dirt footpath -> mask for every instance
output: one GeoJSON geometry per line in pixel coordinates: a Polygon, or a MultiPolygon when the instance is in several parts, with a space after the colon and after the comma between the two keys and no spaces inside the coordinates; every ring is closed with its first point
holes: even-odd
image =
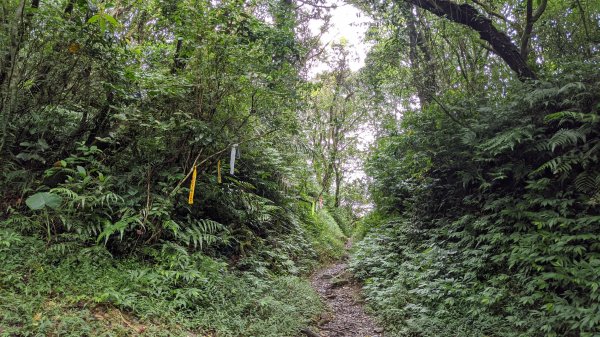
{"type": "Polygon", "coordinates": [[[321,317],[318,325],[319,331],[318,336],[325,337],[384,337],[383,330],[376,325],[373,319],[365,313],[361,299],[359,286],[353,283],[350,273],[346,270],[347,266],[345,262],[338,262],[316,272],[311,279],[312,286],[325,300],[329,308],[329,312],[321,317]]]}

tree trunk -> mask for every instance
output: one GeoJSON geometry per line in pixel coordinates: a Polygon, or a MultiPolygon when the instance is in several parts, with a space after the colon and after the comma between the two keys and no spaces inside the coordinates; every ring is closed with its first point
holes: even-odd
{"type": "Polygon", "coordinates": [[[538,20],[545,10],[547,4],[547,0],[542,0],[539,5],[534,14],[532,0],[527,0],[526,7],[526,14],[525,27],[522,34],[521,39],[521,54],[524,60],[527,60],[530,52],[529,43],[532,35],[534,23],[538,20]]]}
{"type": "Polygon", "coordinates": [[[437,84],[435,70],[435,66],[430,49],[424,36],[417,26],[417,22],[415,18],[416,13],[413,13],[412,8],[407,8],[407,12],[406,16],[409,40],[409,56],[414,84],[417,90],[417,95],[422,108],[431,102],[434,94],[437,90],[437,84]]]}
{"type": "Polygon", "coordinates": [[[342,182],[342,175],[337,163],[334,165],[335,181],[335,186],[334,203],[334,207],[337,208],[340,206],[340,193],[342,182]]]}
{"type": "Polygon", "coordinates": [[[0,153],[1,155],[7,142],[8,126],[9,122],[16,103],[17,89],[15,77],[18,77],[18,73],[17,60],[24,35],[25,27],[25,0],[21,0],[18,5],[14,17],[14,25],[8,27],[9,39],[9,48],[4,56],[4,60],[0,64],[0,128],[1,132],[0,137],[0,153]]]}

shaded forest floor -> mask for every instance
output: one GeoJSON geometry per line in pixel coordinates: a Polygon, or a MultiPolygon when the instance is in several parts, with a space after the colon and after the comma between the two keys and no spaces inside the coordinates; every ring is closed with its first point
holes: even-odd
{"type": "MultiPolygon", "coordinates": [[[[318,324],[319,332],[318,336],[325,337],[383,337],[383,329],[376,325],[374,320],[370,316],[366,314],[363,305],[360,286],[353,281],[352,276],[347,269],[347,265],[343,259],[327,266],[321,269],[314,274],[311,279],[311,283],[313,287],[323,298],[328,308],[327,312],[320,317],[318,324]]],[[[350,241],[346,248],[350,248],[350,241]]]]}

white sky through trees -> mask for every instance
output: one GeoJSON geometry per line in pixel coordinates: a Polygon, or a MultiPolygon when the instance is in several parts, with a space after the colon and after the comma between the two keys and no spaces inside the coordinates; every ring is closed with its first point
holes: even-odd
{"type": "MultiPolygon", "coordinates": [[[[346,3],[342,0],[328,0],[326,5],[333,7],[329,12],[331,16],[329,23],[329,28],[321,37],[321,44],[327,46],[326,51],[326,55],[333,56],[333,52],[331,45],[345,40],[350,53],[350,69],[355,72],[364,66],[365,59],[371,45],[365,42],[364,40],[368,25],[372,20],[360,10],[351,4],[346,3]]],[[[362,180],[367,177],[363,169],[363,164],[362,159],[356,158],[346,162],[344,169],[346,172],[344,179],[345,184],[351,183],[356,180],[362,180]]],[[[366,152],[373,143],[375,139],[372,128],[368,125],[362,125],[359,129],[353,132],[349,136],[358,138],[358,149],[366,152]]],[[[322,60],[317,60],[308,71],[309,78],[315,79],[317,74],[332,69],[326,58],[322,60]]],[[[310,24],[310,28],[313,34],[318,35],[323,22],[322,20],[313,20],[310,24]]],[[[366,204],[362,205],[354,205],[355,210],[362,213],[371,208],[372,204],[366,204]]]]}
{"type": "MultiPolygon", "coordinates": [[[[326,2],[328,6],[336,6],[336,8],[330,10],[331,19],[329,28],[321,38],[323,45],[328,45],[327,51],[330,55],[332,52],[330,45],[345,39],[351,52],[351,59],[350,66],[351,70],[356,71],[360,69],[364,64],[365,58],[370,46],[363,41],[367,28],[367,24],[371,21],[369,17],[365,15],[357,8],[340,0],[330,0],[326,2]]],[[[314,77],[318,73],[329,69],[328,63],[322,61],[318,61],[309,72],[310,77],[314,77]]],[[[321,20],[312,20],[310,27],[314,34],[318,34],[323,21],[321,20]]]]}

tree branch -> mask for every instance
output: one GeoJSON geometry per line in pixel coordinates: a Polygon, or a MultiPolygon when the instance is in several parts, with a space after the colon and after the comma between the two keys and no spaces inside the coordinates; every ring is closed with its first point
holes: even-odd
{"type": "Polygon", "coordinates": [[[521,37],[520,46],[521,54],[523,59],[527,60],[530,51],[529,46],[529,42],[531,38],[534,23],[539,19],[545,10],[547,5],[547,0],[542,0],[534,13],[533,8],[533,0],[527,0],[526,7],[526,15],[525,28],[521,37]]]}
{"type": "Polygon", "coordinates": [[[431,96],[432,100],[437,103],[445,114],[454,122],[460,126],[461,126],[469,130],[474,132],[474,130],[469,126],[465,124],[464,124],[459,120],[447,109],[445,105],[438,100],[435,96],[431,96]]]}
{"type": "Polygon", "coordinates": [[[505,16],[492,10],[490,7],[483,3],[477,0],[472,0],[475,4],[479,5],[485,12],[492,16],[494,16],[500,19],[506,23],[512,26],[514,23],[506,18],[505,16]]]}
{"type": "Polygon", "coordinates": [[[206,157],[202,161],[198,162],[202,154],[203,150],[200,150],[193,163],[190,169],[184,178],[180,180],[180,181],[176,186],[169,194],[169,196],[173,196],[181,187],[184,182],[192,175],[194,167],[198,165],[202,165],[211,159],[225,152],[230,149],[233,144],[241,144],[253,141],[264,137],[279,130],[275,129],[268,132],[266,132],[251,138],[234,143],[229,144],[222,149],[206,157]]]}
{"type": "Polygon", "coordinates": [[[488,42],[492,47],[494,51],[517,75],[519,79],[523,80],[536,78],[535,74],[527,64],[516,45],[510,39],[506,34],[498,30],[493,24],[491,20],[480,13],[473,7],[467,4],[457,4],[448,0],[404,0],[430,12],[435,15],[444,18],[468,27],[479,33],[480,38],[488,42]]]}

